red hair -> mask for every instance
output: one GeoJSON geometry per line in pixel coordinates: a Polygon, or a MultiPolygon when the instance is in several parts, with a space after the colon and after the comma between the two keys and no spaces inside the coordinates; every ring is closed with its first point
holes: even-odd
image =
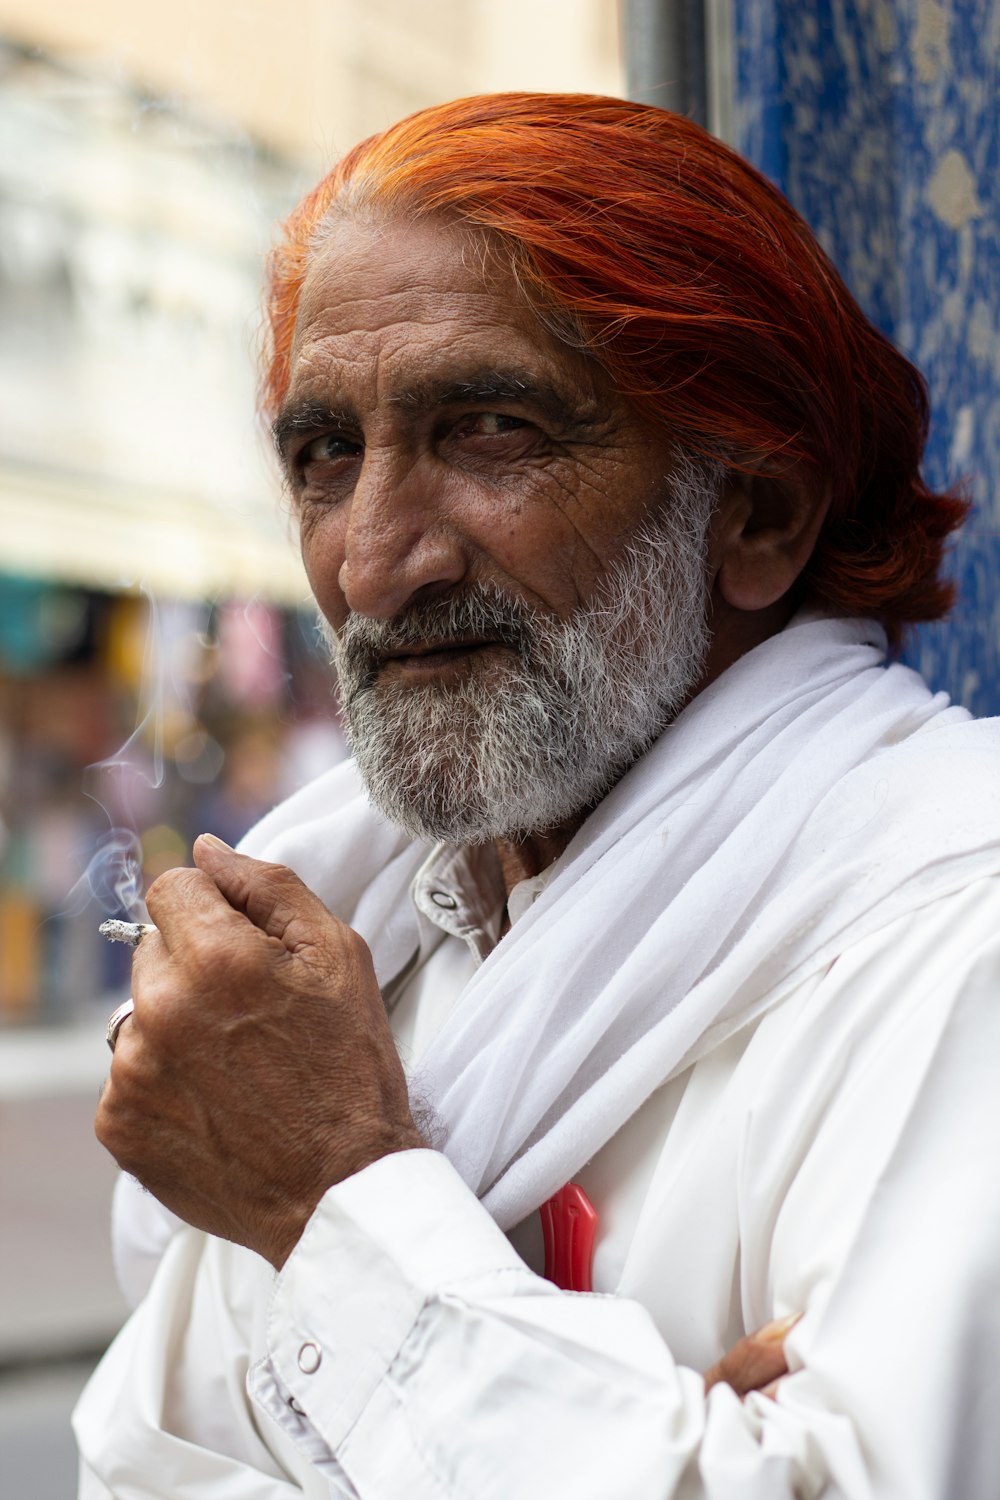
{"type": "Polygon", "coordinates": [[[833,490],[830,514],[802,581],[813,595],[842,611],[881,618],[895,641],[903,625],[941,617],[953,601],[953,586],[940,577],[944,543],[968,511],[961,498],[930,492],[918,472],[928,428],[928,398],[920,372],[867,320],[803,220],[772,185],[733,151],[685,118],[629,101],[585,95],[500,94],[468,98],[420,112],[356,146],[293,212],[269,264],[268,351],[262,386],[263,412],[274,417],[289,383],[291,347],[301,287],[330,213],[442,214],[475,228],[505,251],[529,300],[552,326],[572,329],[634,405],[675,434],[680,445],[740,470],[803,463],[833,490]]]}

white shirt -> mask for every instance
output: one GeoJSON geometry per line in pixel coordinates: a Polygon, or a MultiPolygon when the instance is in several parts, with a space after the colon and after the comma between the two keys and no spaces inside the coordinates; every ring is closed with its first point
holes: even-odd
{"type": "MultiPolygon", "coordinates": [[[[252,1253],[185,1228],[171,1240],[149,1294],[106,1358],[77,1410],[84,1499],[276,1500],[280,1495],[359,1495],[364,1500],[520,1500],[817,1495],[988,1500],[1000,1493],[1000,1441],[993,1435],[1000,1384],[1000,1087],[1000,881],[987,878],[896,921],[863,941],[656,1093],[578,1176],[601,1217],[592,1296],[559,1292],[532,1271],[511,1240],[537,1265],[531,1222],[505,1237],[442,1155],[429,1151],[390,1156],[327,1192],[280,1277],[252,1253]],[[788,1312],[805,1313],[786,1344],[793,1369],[776,1402],[716,1387],[705,1401],[701,1374],[741,1333],[788,1312]]],[[[459,992],[494,912],[457,905],[442,923],[469,930],[438,940],[427,904],[441,864],[424,869],[416,892],[425,962],[396,1000],[394,1023],[404,1047],[419,1052],[459,992]]]]}

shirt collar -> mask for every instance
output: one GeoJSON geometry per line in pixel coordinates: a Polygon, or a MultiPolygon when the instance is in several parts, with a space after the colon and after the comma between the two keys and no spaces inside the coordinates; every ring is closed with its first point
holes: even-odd
{"type": "Polygon", "coordinates": [[[436,846],[415,876],[411,886],[411,897],[418,916],[421,953],[428,945],[436,947],[441,932],[462,939],[470,949],[478,964],[483,962],[498,942],[505,904],[512,927],[524,915],[547,884],[553,867],[518,883],[507,898],[500,863],[494,845],[459,847],[442,843],[436,846]]]}

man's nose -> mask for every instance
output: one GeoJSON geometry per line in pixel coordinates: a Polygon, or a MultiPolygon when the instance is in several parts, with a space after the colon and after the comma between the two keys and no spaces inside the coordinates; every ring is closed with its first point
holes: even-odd
{"type": "Polygon", "coordinates": [[[351,498],[339,582],[349,610],[374,618],[391,618],[419,594],[431,594],[452,587],[464,577],[468,560],[458,532],[449,520],[443,492],[447,483],[442,475],[430,472],[430,465],[376,452],[366,455],[351,498]]]}

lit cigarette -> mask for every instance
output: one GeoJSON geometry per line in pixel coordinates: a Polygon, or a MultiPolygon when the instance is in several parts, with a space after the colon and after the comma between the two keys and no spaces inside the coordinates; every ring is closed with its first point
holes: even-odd
{"type": "Polygon", "coordinates": [[[105,937],[110,941],[124,943],[135,949],[142,938],[157,931],[155,925],[128,922],[116,919],[108,919],[99,926],[99,934],[105,937]]]}

